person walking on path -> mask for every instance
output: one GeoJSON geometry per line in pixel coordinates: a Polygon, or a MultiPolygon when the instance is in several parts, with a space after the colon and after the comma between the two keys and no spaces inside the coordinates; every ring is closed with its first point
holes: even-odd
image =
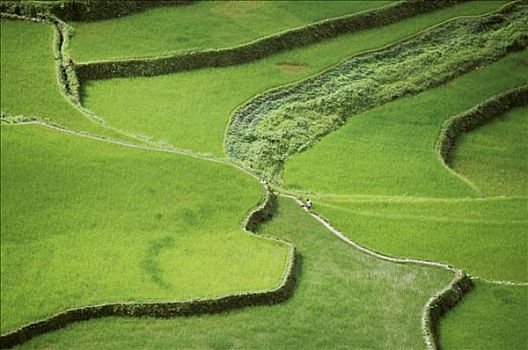
{"type": "Polygon", "coordinates": [[[311,210],[311,209],[313,206],[313,204],[311,200],[309,199],[307,199],[305,203],[305,207],[309,210],[311,210]]]}

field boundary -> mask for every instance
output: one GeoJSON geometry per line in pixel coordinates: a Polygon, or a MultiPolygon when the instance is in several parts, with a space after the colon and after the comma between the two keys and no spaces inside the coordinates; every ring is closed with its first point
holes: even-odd
{"type": "Polygon", "coordinates": [[[512,109],[528,105],[528,83],[519,87],[514,88],[496,95],[478,104],[469,110],[453,116],[444,121],[440,130],[435,146],[435,150],[438,158],[442,164],[449,172],[463,181],[476,191],[479,197],[483,197],[483,192],[470,180],[463,175],[454,170],[452,166],[453,154],[461,137],[466,133],[470,132],[491,121],[500,117],[505,113],[512,109]]]}
{"type": "MultiPolygon", "coordinates": [[[[4,18],[14,20],[20,20],[41,23],[46,23],[52,27],[54,32],[52,48],[55,61],[55,73],[59,91],[70,105],[77,110],[88,120],[104,128],[140,142],[167,148],[176,149],[172,146],[158,143],[153,143],[149,136],[139,135],[113,127],[104,120],[82,105],[80,97],[81,86],[74,69],[74,64],[69,53],[69,39],[72,34],[71,27],[65,22],[51,14],[37,14],[36,17],[30,17],[0,12],[0,18],[4,18]]],[[[43,121],[43,118],[31,116],[16,116],[22,121],[34,121],[38,120],[43,121]]],[[[180,150],[182,154],[193,153],[192,151],[180,150]]],[[[206,155],[202,155],[203,159],[208,158],[206,155]]]]}
{"type": "Polygon", "coordinates": [[[343,34],[372,28],[393,23],[420,14],[425,13],[460,3],[467,0],[435,0],[419,2],[404,0],[380,8],[328,19],[263,37],[240,45],[227,48],[190,51],[182,51],[172,54],[141,58],[94,61],[76,64],[75,68],[81,84],[89,80],[96,80],[122,77],[153,76],[204,68],[211,67],[225,67],[245,63],[266,57],[279,52],[316,43],[343,34]]]}
{"type": "Polygon", "coordinates": [[[350,239],[344,234],[331,225],[329,221],[321,215],[312,210],[306,209],[303,202],[298,198],[292,195],[278,194],[284,197],[291,198],[302,207],[305,211],[326,228],[340,239],[358,250],[366,254],[381,260],[398,264],[412,264],[424,266],[441,268],[453,273],[454,275],[452,279],[448,285],[438,291],[430,297],[421,312],[421,327],[425,343],[428,350],[435,350],[439,349],[438,331],[439,321],[444,314],[458,304],[465,294],[471,290],[474,286],[471,278],[465,272],[450,265],[433,261],[408,258],[398,258],[386,255],[370,249],[350,239]]]}
{"type": "Polygon", "coordinates": [[[492,280],[483,278],[476,276],[471,276],[472,281],[473,280],[477,280],[485,283],[492,284],[508,286],[528,286],[528,282],[518,282],[506,281],[492,280]]]}
{"type": "Polygon", "coordinates": [[[528,106],[528,83],[493,96],[478,104],[472,108],[460,114],[451,117],[444,122],[442,126],[435,146],[438,157],[442,162],[444,166],[448,168],[458,175],[452,168],[453,153],[461,137],[466,133],[476,129],[481,126],[491,121],[500,117],[507,112],[513,109],[525,106],[528,106]]]}

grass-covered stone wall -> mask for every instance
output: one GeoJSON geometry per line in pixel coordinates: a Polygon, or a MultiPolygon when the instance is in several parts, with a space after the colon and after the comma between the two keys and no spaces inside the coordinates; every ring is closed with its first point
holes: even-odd
{"type": "Polygon", "coordinates": [[[179,53],[172,55],[138,59],[92,62],[78,64],[76,68],[80,81],[120,77],[143,76],[152,76],[208,67],[223,67],[252,61],[281,51],[311,44],[346,33],[372,28],[397,22],[405,18],[451,6],[462,1],[459,0],[450,0],[444,1],[435,0],[431,1],[404,1],[377,9],[360,13],[322,21],[300,28],[287,31],[256,40],[250,43],[230,48],[179,53]]]}
{"type": "Polygon", "coordinates": [[[444,161],[448,166],[452,166],[452,155],[459,139],[464,133],[471,131],[488,122],[503,115],[510,110],[528,105],[528,84],[505,92],[485,101],[466,112],[448,119],[443,125],[437,145],[437,150],[444,161]]]}

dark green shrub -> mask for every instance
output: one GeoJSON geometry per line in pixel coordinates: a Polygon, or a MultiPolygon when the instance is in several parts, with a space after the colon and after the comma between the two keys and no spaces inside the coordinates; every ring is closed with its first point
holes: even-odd
{"type": "Polygon", "coordinates": [[[431,1],[403,1],[378,9],[362,13],[322,21],[300,28],[269,36],[237,47],[215,50],[185,52],[173,55],[149,58],[112,61],[104,61],[81,64],[77,66],[77,72],[81,82],[89,80],[137,76],[152,76],[207,67],[219,67],[239,64],[262,58],[281,51],[314,43],[346,33],[362,30],[392,23],[420,14],[451,6],[465,0],[433,0],[431,1]]]}
{"type": "Polygon", "coordinates": [[[524,85],[493,97],[485,101],[468,111],[447,120],[443,125],[437,145],[437,151],[447,165],[451,165],[452,159],[452,153],[455,148],[460,137],[465,133],[475,129],[481,126],[513,109],[528,105],[528,85],[524,85]]]}
{"type": "Polygon", "coordinates": [[[191,3],[195,0],[151,0],[147,1],[135,0],[65,0],[53,2],[41,2],[17,0],[4,0],[0,2],[0,12],[25,16],[30,17],[36,17],[37,14],[42,13],[46,14],[50,13],[65,21],[91,21],[119,17],[150,8],[159,6],[182,5],[191,3]]]}

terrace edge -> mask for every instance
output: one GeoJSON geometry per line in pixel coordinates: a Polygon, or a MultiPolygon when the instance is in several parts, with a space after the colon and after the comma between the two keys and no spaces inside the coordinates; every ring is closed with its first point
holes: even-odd
{"type": "Polygon", "coordinates": [[[91,21],[109,19],[123,16],[146,10],[153,7],[187,5],[197,1],[198,0],[155,0],[143,1],[117,0],[79,1],[56,1],[55,3],[47,2],[12,0],[2,0],[0,3],[0,12],[31,17],[35,17],[40,13],[50,13],[66,21],[91,21]]]}
{"type": "Polygon", "coordinates": [[[528,83],[493,96],[462,113],[448,118],[442,125],[436,144],[436,151],[438,156],[445,166],[451,170],[453,153],[459,141],[463,134],[471,131],[495,119],[500,117],[505,113],[515,108],[528,106],[528,83]]]}
{"type": "Polygon", "coordinates": [[[250,62],[282,51],[315,43],[346,33],[372,28],[397,22],[404,19],[457,4],[468,0],[447,0],[415,1],[405,0],[376,9],[324,20],[301,27],[277,33],[240,45],[228,48],[179,52],[171,55],[163,55],[145,58],[97,61],[76,64],[75,69],[81,84],[86,81],[122,77],[153,76],[210,67],[225,67],[250,62]]]}

